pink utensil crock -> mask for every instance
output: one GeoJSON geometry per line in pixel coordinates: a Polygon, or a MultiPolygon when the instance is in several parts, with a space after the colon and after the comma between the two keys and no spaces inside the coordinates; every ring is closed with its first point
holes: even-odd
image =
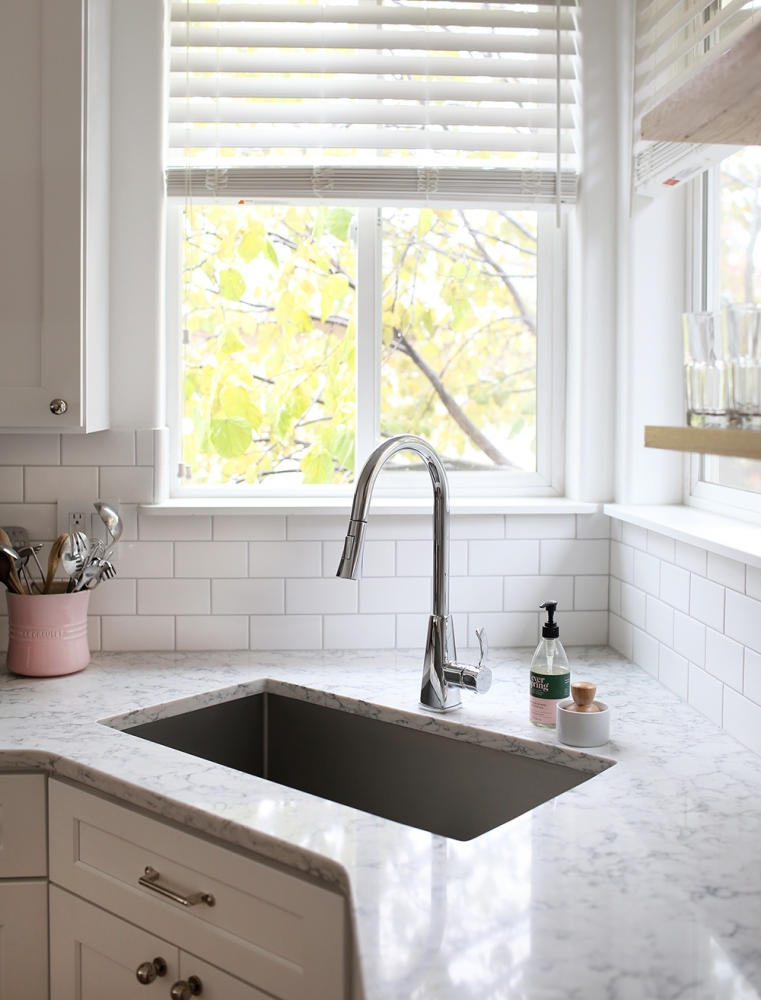
{"type": "Polygon", "coordinates": [[[7,667],[12,673],[29,676],[47,677],[63,675],[83,670],[89,664],[90,658],[87,629],[89,591],[68,594],[30,595],[7,594],[9,622],[9,640],[7,656],[7,667]]]}

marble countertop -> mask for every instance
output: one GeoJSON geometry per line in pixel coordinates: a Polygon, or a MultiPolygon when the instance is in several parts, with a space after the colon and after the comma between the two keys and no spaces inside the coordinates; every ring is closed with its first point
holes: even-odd
{"type": "Polygon", "coordinates": [[[616,760],[616,765],[503,826],[463,843],[388,821],[138,739],[101,722],[126,714],[130,725],[263,689],[268,679],[326,693],[303,693],[310,700],[492,746],[510,746],[514,752],[594,769],[594,758],[560,748],[554,734],[527,725],[529,651],[494,651],[494,685],[485,697],[466,696],[463,711],[441,719],[417,711],[421,656],[396,652],[97,654],[85,673],[41,681],[0,675],[0,768],[43,768],[334,883],[349,895],[364,992],[368,1000],[757,1000],[761,995],[761,761],[635,666],[608,649],[571,649],[574,677],[593,680],[612,711],[611,744],[591,752],[616,760]]]}

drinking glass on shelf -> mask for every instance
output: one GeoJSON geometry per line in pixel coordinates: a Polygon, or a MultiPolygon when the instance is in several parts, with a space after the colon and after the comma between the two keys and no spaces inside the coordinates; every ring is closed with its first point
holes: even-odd
{"type": "Polygon", "coordinates": [[[715,323],[714,314],[709,312],[684,313],[683,319],[685,342],[685,368],[687,403],[687,422],[689,426],[702,427],[727,427],[730,421],[729,408],[729,369],[725,362],[721,334],[715,323]]]}
{"type": "Polygon", "coordinates": [[[743,428],[761,429],[761,311],[758,304],[728,304],[725,310],[731,383],[730,399],[729,403],[732,422],[743,428]]]}

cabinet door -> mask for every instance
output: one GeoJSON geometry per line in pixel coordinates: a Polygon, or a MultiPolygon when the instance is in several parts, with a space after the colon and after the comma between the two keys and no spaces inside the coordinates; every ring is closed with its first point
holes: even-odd
{"type": "Polygon", "coordinates": [[[166,942],[52,885],[50,889],[50,1000],[167,1000],[172,984],[180,979],[178,950],[166,942]],[[157,958],[163,959],[167,967],[164,975],[147,984],[140,984],[136,975],[139,965],[152,962],[157,958]]]}
{"type": "Polygon", "coordinates": [[[202,997],[206,1000],[273,1000],[271,994],[266,994],[196,957],[185,952],[180,951],[180,974],[182,980],[188,981],[189,977],[193,976],[200,980],[202,987],[202,997]]]}
{"type": "Polygon", "coordinates": [[[0,882],[0,1000],[48,1000],[48,961],[47,932],[48,928],[47,881],[15,881],[11,882],[0,882]]]}
{"type": "Polygon", "coordinates": [[[110,0],[0,0],[0,136],[0,357],[0,429],[100,430],[108,426],[108,282],[109,154],[109,74],[110,0]],[[65,399],[67,410],[59,415],[51,411],[52,400],[65,399]]]}

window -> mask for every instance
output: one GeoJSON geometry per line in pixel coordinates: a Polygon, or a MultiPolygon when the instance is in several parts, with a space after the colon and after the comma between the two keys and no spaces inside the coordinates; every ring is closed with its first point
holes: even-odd
{"type": "MultiPolygon", "coordinates": [[[[706,174],[704,182],[705,295],[706,307],[720,312],[727,303],[761,302],[761,198],[761,151],[756,147],[747,147],[727,158],[706,174]]],[[[703,456],[695,461],[698,482],[694,488],[695,495],[751,509],[761,508],[757,495],[761,493],[761,463],[753,460],[715,456],[703,456]]]]}
{"type": "MultiPolygon", "coordinates": [[[[382,438],[405,431],[426,437],[441,454],[457,489],[557,493],[562,472],[556,459],[562,434],[563,296],[560,207],[575,200],[576,179],[573,167],[573,18],[565,6],[406,1],[385,3],[173,4],[170,98],[170,281],[178,289],[169,326],[178,333],[170,370],[178,494],[337,493],[348,491],[362,462],[382,438]]],[[[401,454],[385,480],[393,490],[422,490],[417,465],[401,454]]]]}

